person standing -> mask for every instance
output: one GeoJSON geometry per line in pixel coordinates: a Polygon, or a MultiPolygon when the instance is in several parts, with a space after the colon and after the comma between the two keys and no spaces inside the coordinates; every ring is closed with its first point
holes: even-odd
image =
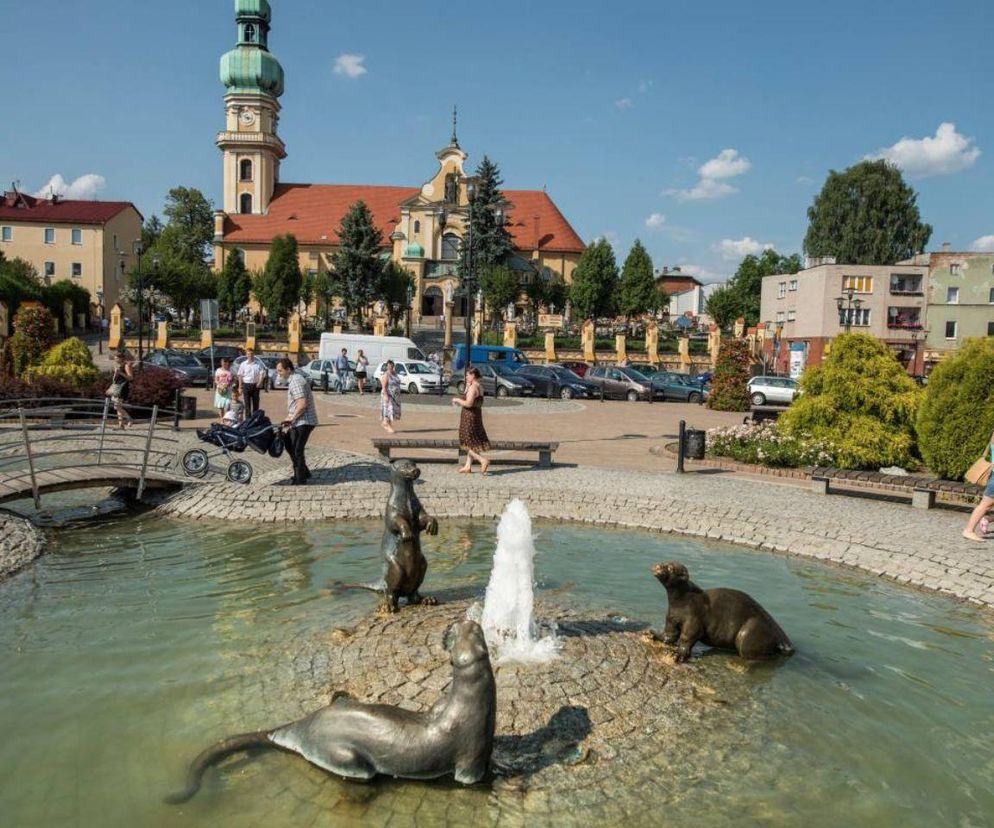
{"type": "Polygon", "coordinates": [[[286,437],[287,445],[293,464],[293,485],[304,485],[311,476],[305,460],[305,447],[311,433],[318,422],[315,403],[309,381],[294,371],[293,363],[288,358],[284,357],[277,361],[276,371],[281,380],[288,382],[288,415],[281,425],[287,432],[286,437]]]}
{"type": "Polygon", "coordinates": [[[489,439],[483,424],[482,411],[484,393],[480,380],[480,372],[474,367],[469,367],[465,378],[466,386],[463,398],[454,397],[451,403],[461,407],[459,430],[459,447],[467,453],[466,464],[459,469],[459,473],[472,473],[472,464],[474,460],[480,464],[482,476],[487,474],[490,462],[482,453],[490,449],[489,439]]]}
{"type": "Polygon", "coordinates": [[[347,354],[347,349],[343,348],[340,355],[335,360],[334,365],[336,373],[338,377],[338,386],[339,394],[346,394],[347,379],[351,369],[347,354]]]}
{"type": "MultiPolygon", "coordinates": [[[[979,524],[994,504],[994,474],[992,474],[987,483],[980,501],[971,513],[966,526],[962,533],[963,537],[972,541],[981,542],[986,539],[976,531],[979,524]]],[[[989,439],[988,449],[994,458],[994,432],[989,439]]],[[[986,450],[984,456],[986,457],[986,450]]]]}
{"type": "Polygon", "coordinates": [[[395,371],[395,365],[393,360],[388,360],[380,380],[381,386],[381,425],[389,433],[395,433],[393,423],[401,418],[400,387],[400,380],[395,371]]]}
{"type": "Polygon", "coordinates": [[[368,361],[364,354],[363,350],[359,349],[357,353],[356,364],[356,377],[359,394],[363,396],[365,382],[367,377],[368,361]]]}
{"type": "Polygon", "coordinates": [[[231,360],[223,357],[220,361],[220,367],[215,371],[214,378],[215,395],[214,400],[214,407],[218,413],[219,420],[223,421],[225,412],[230,401],[234,380],[234,376],[230,370],[231,360]]]}
{"type": "Polygon", "coordinates": [[[245,408],[245,416],[249,416],[259,409],[259,392],[266,379],[267,373],[266,367],[260,361],[255,358],[253,349],[249,348],[246,352],[246,358],[238,368],[237,376],[245,408]]]}
{"type": "Polygon", "coordinates": [[[126,350],[122,349],[115,354],[114,361],[114,370],[111,384],[106,392],[116,412],[120,429],[131,426],[132,418],[125,408],[124,404],[129,394],[130,384],[134,377],[132,366],[132,357],[126,350]]]}

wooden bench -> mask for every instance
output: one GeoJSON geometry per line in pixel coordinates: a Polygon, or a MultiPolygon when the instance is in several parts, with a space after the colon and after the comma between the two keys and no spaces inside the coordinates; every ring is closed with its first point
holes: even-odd
{"type": "MultiPolygon", "coordinates": [[[[397,437],[372,437],[372,443],[382,457],[389,459],[393,449],[435,449],[456,450],[460,459],[464,454],[459,447],[459,441],[455,439],[444,439],[397,437]]],[[[552,465],[552,455],[558,448],[558,442],[529,441],[491,441],[491,450],[504,451],[538,452],[538,467],[549,469],[552,465]]]]}
{"type": "Polygon", "coordinates": [[[937,494],[943,493],[963,497],[976,497],[981,496],[984,488],[973,484],[945,480],[918,475],[891,475],[878,472],[849,470],[823,467],[814,467],[811,474],[811,490],[819,494],[830,494],[832,482],[847,483],[862,489],[873,488],[899,492],[911,492],[911,505],[915,508],[929,509],[934,507],[937,494]]]}

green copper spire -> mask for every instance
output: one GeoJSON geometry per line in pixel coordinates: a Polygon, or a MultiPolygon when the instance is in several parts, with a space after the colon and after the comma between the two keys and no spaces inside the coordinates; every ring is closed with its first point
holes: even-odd
{"type": "Polygon", "coordinates": [[[268,36],[271,18],[271,9],[268,0],[235,0],[235,8],[238,31],[238,44],[236,48],[223,55],[220,62],[220,79],[230,93],[249,94],[265,94],[277,98],[284,92],[284,75],[282,67],[278,61],[268,50],[268,36]]]}

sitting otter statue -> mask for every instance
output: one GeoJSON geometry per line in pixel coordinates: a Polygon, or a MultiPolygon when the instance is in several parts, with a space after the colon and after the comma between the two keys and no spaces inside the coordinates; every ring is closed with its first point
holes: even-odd
{"type": "Polygon", "coordinates": [[[651,572],[667,590],[668,608],[662,642],[669,644],[677,643],[677,662],[687,662],[694,645],[699,641],[714,648],[736,650],[741,657],[748,659],[772,658],[793,653],[794,648],[787,635],[767,611],[748,594],[734,589],[718,588],[704,591],[690,580],[687,568],[679,562],[671,561],[654,565],[651,572]]]}
{"type": "Polygon", "coordinates": [[[495,681],[483,632],[476,622],[463,619],[446,632],[446,642],[453,668],[449,690],[427,712],[417,713],[392,705],[362,703],[343,693],[334,693],[331,703],[301,720],[276,728],[226,738],[199,754],[189,768],[186,788],[165,800],[175,805],[189,800],[198,792],[205,770],[229,755],[255,747],[269,747],[301,755],[310,762],[326,770],[351,779],[367,780],[378,774],[422,780],[453,774],[456,781],[469,786],[482,780],[488,771],[494,741],[496,717],[496,696],[495,681]]]}

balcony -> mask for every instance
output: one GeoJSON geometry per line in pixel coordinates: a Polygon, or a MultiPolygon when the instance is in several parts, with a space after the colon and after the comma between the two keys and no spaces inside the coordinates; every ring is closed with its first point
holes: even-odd
{"type": "Polygon", "coordinates": [[[908,276],[892,275],[890,283],[890,295],[913,296],[924,296],[922,276],[908,276]]]}
{"type": "Polygon", "coordinates": [[[921,313],[921,308],[910,308],[890,307],[888,309],[887,328],[893,330],[922,330],[921,313]]]}

